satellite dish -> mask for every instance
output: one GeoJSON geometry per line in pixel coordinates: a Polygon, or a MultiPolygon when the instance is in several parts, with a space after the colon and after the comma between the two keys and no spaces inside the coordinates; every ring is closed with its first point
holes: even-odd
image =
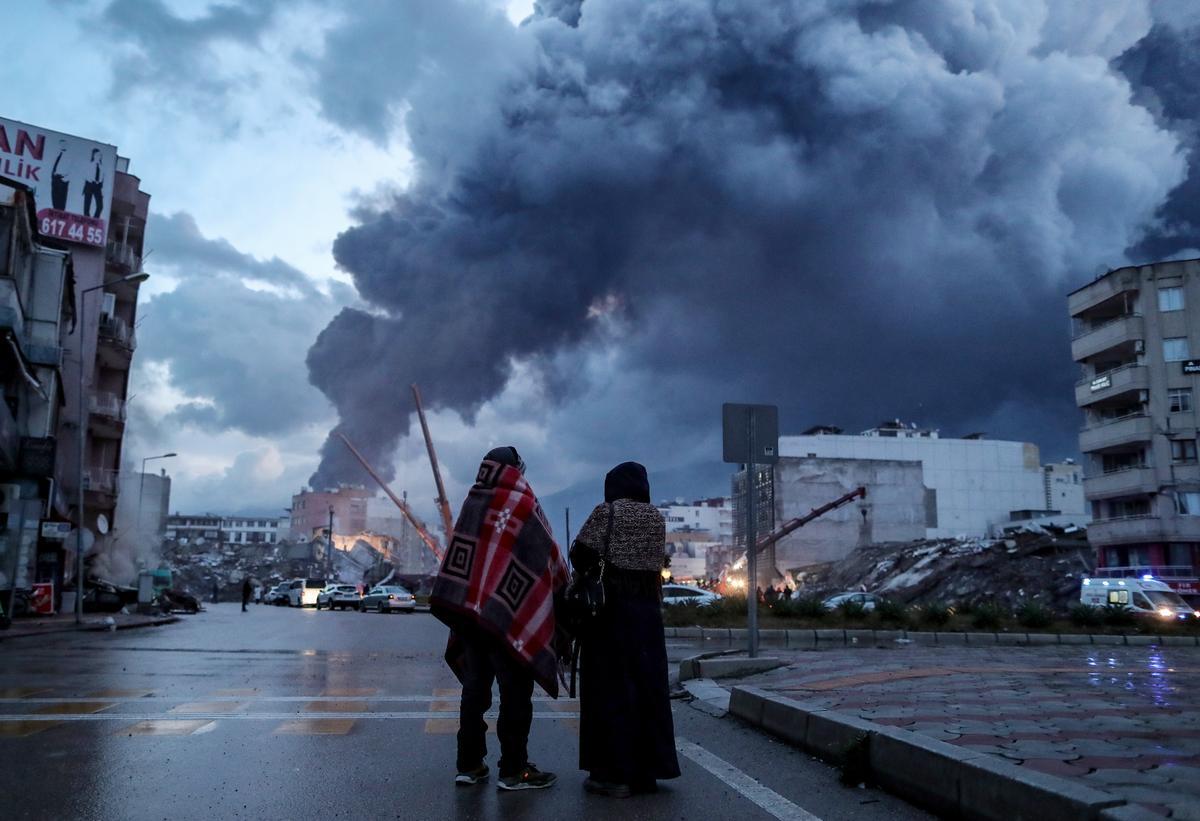
{"type": "Polygon", "coordinates": [[[105,514],[98,514],[96,521],[96,528],[101,535],[106,535],[109,531],[109,522],[105,514]]]}

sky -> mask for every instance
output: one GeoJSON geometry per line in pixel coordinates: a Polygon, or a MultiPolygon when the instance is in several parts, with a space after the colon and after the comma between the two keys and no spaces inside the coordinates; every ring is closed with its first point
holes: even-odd
{"type": "Polygon", "coordinates": [[[331,433],[344,432],[433,520],[433,486],[407,386],[420,382],[453,502],[466,493],[481,455],[496,444],[517,445],[541,494],[598,485],[607,467],[630,458],[674,476],[671,493],[713,493],[722,401],[775,402],[785,433],[824,423],[859,431],[885,419],[1038,443],[1047,462],[1077,454],[1066,293],[1109,268],[1148,260],[1200,255],[1200,173],[1194,172],[1200,7],[1186,0],[920,0],[539,0],[255,0],[221,3],[156,0],[44,0],[10,11],[0,115],[115,144],[152,197],[125,462],[170,451],[174,510],[277,513],[301,486],[367,481],[331,433]]]}

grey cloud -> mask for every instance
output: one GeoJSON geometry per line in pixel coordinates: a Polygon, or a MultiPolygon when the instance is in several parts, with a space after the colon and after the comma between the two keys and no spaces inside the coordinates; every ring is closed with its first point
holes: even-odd
{"type": "Polygon", "coordinates": [[[170,89],[175,93],[195,93],[205,98],[220,98],[231,86],[245,79],[229,75],[223,68],[215,47],[226,42],[256,48],[262,34],[269,28],[279,5],[277,0],[247,0],[236,4],[210,3],[199,16],[187,17],[177,14],[160,0],[114,0],[102,10],[99,20],[105,34],[115,45],[113,93],[119,96],[152,86],[170,89]]]}
{"type": "MultiPolygon", "coordinates": [[[[1200,13],[1193,4],[1191,20],[1175,15],[1155,25],[1150,34],[1121,56],[1117,64],[1133,85],[1137,99],[1155,113],[1163,125],[1179,135],[1191,155],[1187,178],[1174,190],[1157,214],[1158,228],[1133,251],[1136,262],[1180,256],[1200,245],[1200,165],[1197,161],[1197,152],[1200,147],[1200,13]]],[[[1175,7],[1159,6],[1158,12],[1175,11],[1175,7]]]]}
{"type": "MultiPolygon", "coordinates": [[[[1064,295],[1101,264],[1118,265],[1151,226],[1153,213],[1185,175],[1178,137],[1131,100],[1130,85],[1107,61],[1149,24],[1141,3],[1114,14],[1092,15],[1089,4],[766,3],[705,0],[586,0],[574,28],[543,14],[515,31],[535,59],[510,61],[505,81],[461,117],[436,108],[469,65],[419,75],[404,94],[419,178],[387,207],[366,208],[335,244],[335,257],[377,312],[343,311],[308,352],[309,377],[337,407],[341,424],[381,463],[408,427],[396,398],[407,381],[420,381],[430,404],[471,414],[503,388],[514,361],[537,362],[561,389],[551,397],[564,409],[562,449],[596,456],[634,445],[674,465],[711,449],[721,400],[777,401],[791,430],[819,421],[861,428],[897,414],[960,434],[985,423],[992,435],[1036,440],[1055,453],[1073,450],[1076,423],[1064,295]],[[573,373],[556,365],[599,348],[607,314],[623,331],[612,373],[573,373]]],[[[331,438],[313,484],[334,484],[352,467],[331,438]]]]}
{"type": "Polygon", "coordinates": [[[209,431],[236,429],[252,435],[277,435],[327,417],[328,404],[303,378],[305,352],[317,332],[350,297],[349,288],[338,287],[328,296],[317,290],[303,273],[279,259],[261,260],[237,250],[225,240],[205,238],[187,213],[152,219],[147,244],[156,251],[150,262],[182,277],[174,290],[154,296],[141,308],[138,360],[168,363],[172,385],[188,395],[211,401],[181,405],[163,425],[189,424],[209,431]],[[281,292],[247,287],[246,280],[279,285],[281,292]]]}
{"type": "MultiPolygon", "coordinates": [[[[461,127],[474,118],[492,113],[495,93],[527,53],[521,40],[495,0],[408,0],[402,4],[386,0],[363,0],[347,11],[344,21],[325,34],[323,54],[306,60],[313,74],[314,91],[325,116],[336,124],[385,144],[392,135],[397,121],[411,108],[420,112],[408,125],[409,138],[420,143],[424,132],[436,130],[440,139],[447,128],[461,127]]],[[[426,142],[427,149],[417,152],[425,161],[435,161],[435,146],[426,142]]]]}
{"type": "Polygon", "coordinates": [[[182,276],[191,277],[231,276],[239,280],[250,279],[296,291],[300,295],[311,297],[320,294],[309,278],[301,271],[277,257],[261,260],[238,250],[225,239],[204,237],[192,215],[186,212],[177,212],[167,216],[151,214],[149,229],[154,251],[169,260],[182,276]]]}

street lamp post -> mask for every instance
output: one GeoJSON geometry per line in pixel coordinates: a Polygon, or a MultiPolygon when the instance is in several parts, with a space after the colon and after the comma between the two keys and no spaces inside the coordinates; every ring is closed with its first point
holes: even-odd
{"type": "Polygon", "coordinates": [[[136,538],[140,541],[142,530],[142,505],[146,464],[149,461],[177,457],[176,453],[172,452],[165,454],[143,458],[142,463],[141,472],[139,475],[139,491],[137,511],[136,538]]]}
{"type": "Polygon", "coordinates": [[[84,464],[86,443],[85,439],[88,422],[84,393],[85,353],[84,336],[86,332],[86,298],[89,293],[113,285],[125,282],[138,283],[145,281],[150,276],[143,272],[138,272],[107,282],[80,291],[79,306],[79,337],[78,410],[79,416],[77,482],[76,572],[75,624],[82,624],[84,585],[83,571],[84,563],[83,533],[85,518],[84,493],[84,464]]]}

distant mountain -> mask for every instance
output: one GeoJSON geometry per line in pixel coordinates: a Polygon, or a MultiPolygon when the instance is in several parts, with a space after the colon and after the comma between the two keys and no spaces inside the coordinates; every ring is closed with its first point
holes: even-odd
{"type": "MultiPolygon", "coordinates": [[[[649,472],[651,496],[654,503],[681,498],[688,502],[696,499],[731,495],[731,476],[736,466],[717,462],[704,462],[678,468],[649,472]]],[[[576,534],[580,526],[594,507],[603,501],[603,473],[574,484],[555,493],[541,497],[541,501],[556,536],[561,540],[564,535],[565,523],[564,513],[569,506],[571,514],[571,535],[576,534]]]]}

